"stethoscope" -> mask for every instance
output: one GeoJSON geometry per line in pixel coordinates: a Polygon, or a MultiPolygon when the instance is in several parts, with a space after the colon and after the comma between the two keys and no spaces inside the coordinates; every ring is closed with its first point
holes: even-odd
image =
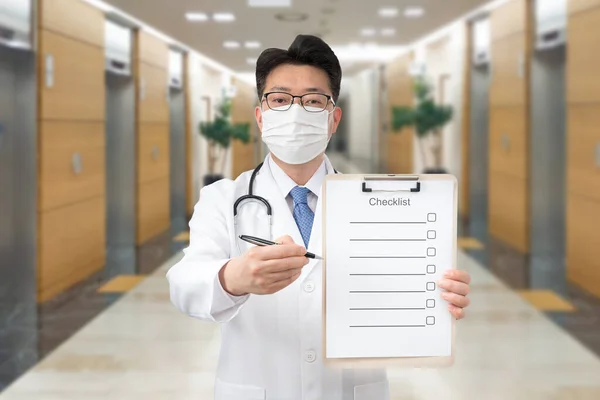
{"type": "MultiPolygon", "coordinates": [[[[248,194],[242,196],[237,199],[233,205],[234,225],[235,232],[237,232],[237,223],[238,209],[241,204],[249,200],[253,201],[257,201],[263,204],[267,212],[268,221],[269,229],[269,238],[266,239],[272,239],[272,208],[268,200],[260,196],[253,193],[254,183],[257,175],[263,166],[264,162],[262,162],[255,168],[251,176],[248,187],[248,194]]],[[[239,246],[239,241],[237,237],[235,238],[238,249],[241,255],[241,252],[239,246]]],[[[334,173],[337,174],[339,173],[334,168],[334,173]]]]}

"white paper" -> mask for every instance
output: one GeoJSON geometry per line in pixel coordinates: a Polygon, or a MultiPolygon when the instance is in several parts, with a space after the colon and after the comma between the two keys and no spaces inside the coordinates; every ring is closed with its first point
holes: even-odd
{"type": "MultiPolygon", "coordinates": [[[[442,300],[436,283],[443,275],[444,271],[453,267],[455,224],[457,209],[454,198],[455,182],[450,180],[426,181],[421,182],[421,191],[412,193],[407,191],[362,193],[362,180],[327,180],[326,185],[326,309],[326,358],[359,358],[451,356],[451,318],[446,301],[442,300]]],[[[385,189],[409,189],[416,186],[414,182],[385,182],[385,189]]],[[[368,187],[376,188],[375,182],[369,182],[368,187]]]]}

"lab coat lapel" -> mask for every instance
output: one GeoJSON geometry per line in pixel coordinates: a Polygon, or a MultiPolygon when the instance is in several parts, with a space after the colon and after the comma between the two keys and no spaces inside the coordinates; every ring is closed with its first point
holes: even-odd
{"type": "Polygon", "coordinates": [[[287,235],[291,236],[295,243],[299,244],[303,244],[302,237],[287,203],[285,199],[285,194],[282,193],[274,178],[270,169],[269,164],[266,159],[264,166],[267,167],[261,172],[257,178],[257,189],[256,193],[264,197],[270,202],[272,209],[272,240],[287,235]]]}

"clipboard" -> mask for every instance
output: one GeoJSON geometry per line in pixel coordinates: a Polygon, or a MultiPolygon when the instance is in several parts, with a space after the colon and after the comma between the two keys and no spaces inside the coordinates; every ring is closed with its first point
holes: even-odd
{"type": "MultiPolygon", "coordinates": [[[[450,244],[449,256],[452,264],[445,269],[457,269],[457,228],[458,198],[457,179],[451,175],[378,175],[338,174],[327,176],[322,187],[322,204],[323,220],[322,224],[323,256],[323,316],[322,343],[323,357],[325,364],[331,367],[348,368],[376,368],[399,367],[421,368],[426,367],[446,367],[453,364],[455,353],[455,321],[447,309],[446,305],[443,306],[450,317],[449,326],[449,342],[450,351],[448,355],[432,356],[392,356],[360,357],[348,356],[344,357],[328,356],[327,322],[328,310],[327,296],[328,290],[328,245],[327,241],[328,225],[328,206],[335,210],[334,204],[329,204],[328,199],[333,197],[332,193],[338,183],[342,183],[348,187],[356,188],[356,196],[360,198],[367,198],[371,202],[377,202],[369,199],[381,199],[381,205],[387,197],[401,195],[406,199],[426,198],[428,192],[441,183],[452,186],[448,193],[451,204],[451,215],[446,216],[449,226],[447,240],[450,244]]],[[[334,213],[340,211],[330,211],[334,213]]]]}

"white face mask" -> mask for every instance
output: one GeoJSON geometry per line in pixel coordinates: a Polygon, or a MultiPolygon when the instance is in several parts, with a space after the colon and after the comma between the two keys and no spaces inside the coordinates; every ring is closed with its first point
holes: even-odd
{"type": "Polygon", "coordinates": [[[262,112],[262,140],[276,157],[287,164],[303,164],[312,160],[325,151],[329,140],[329,117],[331,113],[327,111],[317,112],[308,112],[301,105],[294,104],[288,111],[275,111],[270,109],[262,112]]]}

